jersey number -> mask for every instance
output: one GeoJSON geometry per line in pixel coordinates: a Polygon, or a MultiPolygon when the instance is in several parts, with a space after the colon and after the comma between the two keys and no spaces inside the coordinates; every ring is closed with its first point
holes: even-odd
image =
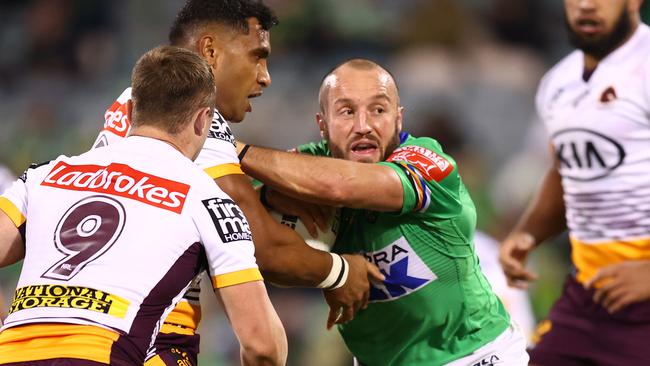
{"type": "Polygon", "coordinates": [[[121,234],[124,224],[126,215],[124,207],[117,201],[111,198],[103,196],[91,196],[76,203],[65,213],[57,225],[54,234],[55,247],[65,256],[45,272],[41,277],[46,278],[66,281],[71,279],[89,263],[95,260],[105,253],[115,242],[121,234]]]}

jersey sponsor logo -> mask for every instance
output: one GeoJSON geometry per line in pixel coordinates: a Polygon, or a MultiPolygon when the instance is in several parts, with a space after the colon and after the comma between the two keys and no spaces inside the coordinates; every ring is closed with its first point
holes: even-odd
{"type": "Polygon", "coordinates": [[[116,100],[109,109],[105,113],[105,121],[104,125],[103,130],[111,132],[121,137],[126,137],[127,134],[130,128],[130,122],[129,122],[126,110],[126,104],[123,104],[116,100]]]}
{"type": "Polygon", "coordinates": [[[208,134],[208,138],[213,138],[231,143],[235,147],[235,138],[232,132],[228,123],[220,113],[215,109],[212,122],[208,134]]]}
{"type": "Polygon", "coordinates": [[[615,89],[611,86],[606,89],[605,89],[601,95],[600,100],[603,103],[608,103],[617,99],[617,95],[615,89]]]}
{"type": "Polygon", "coordinates": [[[99,290],[91,288],[79,286],[72,286],[44,284],[40,285],[34,285],[17,288],[9,310],[10,314],[21,310],[46,307],[49,308],[70,308],[88,310],[115,316],[123,319],[129,307],[129,301],[118,296],[99,290]]]}
{"type": "Polygon", "coordinates": [[[453,170],[453,165],[446,159],[440,155],[426,148],[418,146],[407,146],[398,148],[391,154],[387,160],[388,162],[402,161],[406,162],[414,166],[428,182],[434,180],[439,182],[448,176],[453,170]]]}
{"type": "Polygon", "coordinates": [[[372,284],[369,301],[375,302],[384,301],[391,301],[407,295],[437,279],[437,277],[415,252],[405,238],[402,237],[380,251],[363,253],[367,260],[377,266],[385,277],[385,281],[380,284],[372,284]]]}
{"type": "Polygon", "coordinates": [[[214,198],[201,201],[209,213],[222,241],[226,243],[243,240],[252,240],[252,234],[248,223],[243,213],[233,200],[221,198],[214,198]]]}
{"type": "Polygon", "coordinates": [[[472,364],[472,366],[494,366],[497,364],[501,363],[501,359],[496,355],[491,355],[491,356],[484,358],[479,362],[472,364]]]}
{"type": "Polygon", "coordinates": [[[619,167],[624,161],[626,154],[622,145],[613,139],[600,133],[586,129],[578,128],[572,128],[559,131],[552,136],[556,157],[560,165],[560,172],[563,177],[574,180],[581,181],[589,181],[599,179],[607,176],[612,171],[619,167]]]}
{"type": "Polygon", "coordinates": [[[107,166],[91,165],[70,165],[64,162],[59,162],[45,178],[40,185],[70,190],[96,192],[129,198],[149,205],[181,214],[189,189],[189,185],[159,177],[136,170],[124,164],[113,163],[107,166]]]}

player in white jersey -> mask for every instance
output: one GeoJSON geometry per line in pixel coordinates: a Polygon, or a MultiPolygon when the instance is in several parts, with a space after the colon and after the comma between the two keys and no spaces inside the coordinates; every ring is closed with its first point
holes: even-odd
{"type": "Polygon", "coordinates": [[[650,333],[650,291],[647,280],[650,271],[650,28],[641,22],[639,14],[640,0],[593,0],[589,1],[565,0],[566,18],[571,41],[578,49],[567,56],[548,72],[540,84],[537,97],[538,112],[547,127],[555,158],[555,166],[548,172],[536,198],[501,248],[501,261],[510,283],[522,287],[537,276],[524,268],[526,256],[538,244],[568,227],[572,249],[573,272],[566,281],[562,295],[538,330],[541,338],[531,352],[531,365],[633,365],[650,364],[650,357],[644,335],[650,333]]]}
{"type": "Polygon", "coordinates": [[[18,227],[25,231],[25,257],[17,289],[0,336],[0,364],[37,365],[139,365],[156,352],[154,341],[163,321],[198,274],[205,269],[241,344],[242,363],[248,365],[268,364],[279,365],[286,361],[286,336],[267,294],[255,261],[252,235],[241,209],[193,162],[206,139],[215,106],[216,87],[209,65],[194,53],[177,47],[163,46],[146,53],[135,66],[132,79],[134,100],[127,107],[133,123],[131,136],[124,141],[74,157],[60,157],[52,162],[32,167],[0,198],[2,247],[21,241],[18,227]],[[16,225],[5,230],[8,221],[16,225]]]}
{"type": "MultiPolygon", "coordinates": [[[[170,43],[196,52],[212,66],[217,88],[217,106],[207,140],[196,161],[242,209],[249,221],[254,238],[258,263],[266,279],[281,285],[330,288],[337,306],[347,309],[339,321],[347,321],[365,303],[369,293],[368,271],[376,277],[381,277],[379,272],[359,255],[345,255],[341,257],[312,249],[294,232],[273,219],[260,202],[258,196],[240,167],[233,136],[227,121],[240,122],[252,107],[249,99],[261,95],[263,90],[271,81],[266,62],[271,50],[269,36],[270,27],[278,21],[269,9],[262,2],[251,0],[188,0],[179,13],[170,31],[170,43]],[[344,262],[339,258],[345,258],[345,265],[336,265],[344,262]]],[[[195,333],[200,317],[198,298],[198,286],[194,286],[166,320],[157,342],[160,354],[150,360],[147,365],[176,365],[178,361],[195,365],[199,339],[195,333]]],[[[107,146],[128,136],[130,123],[125,113],[125,104],[130,98],[130,89],[126,89],[106,112],[104,126],[93,147],[107,146]]]]}

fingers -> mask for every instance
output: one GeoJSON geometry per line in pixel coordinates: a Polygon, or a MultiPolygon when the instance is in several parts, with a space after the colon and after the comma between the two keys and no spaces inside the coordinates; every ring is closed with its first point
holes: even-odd
{"type": "Polygon", "coordinates": [[[511,237],[504,242],[500,250],[499,259],[509,286],[522,289],[527,289],[529,281],[533,281],[537,279],[537,275],[525,268],[525,262],[530,251],[534,249],[535,244],[534,239],[531,235],[525,234],[518,234],[511,237]]]}
{"type": "Polygon", "coordinates": [[[620,263],[615,265],[611,265],[600,269],[590,280],[586,282],[585,287],[589,289],[589,288],[593,288],[595,284],[609,277],[615,277],[618,273],[621,267],[620,263]]]}
{"type": "Polygon", "coordinates": [[[385,277],[381,272],[378,267],[377,267],[373,264],[369,262],[365,261],[367,270],[368,276],[369,281],[375,284],[382,283],[385,279],[385,277]]]}
{"type": "Polygon", "coordinates": [[[300,219],[308,232],[313,238],[317,238],[318,236],[318,232],[316,224],[311,218],[311,217],[300,216],[300,219]]]}
{"type": "Polygon", "coordinates": [[[336,322],[340,315],[340,309],[342,308],[338,307],[334,308],[330,307],[327,322],[326,329],[330,330],[336,322]]]}

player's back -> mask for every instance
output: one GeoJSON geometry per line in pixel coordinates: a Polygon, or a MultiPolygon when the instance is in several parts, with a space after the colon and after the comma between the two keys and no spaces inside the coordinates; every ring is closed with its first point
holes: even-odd
{"type": "Polygon", "coordinates": [[[24,214],[26,246],[25,260],[15,296],[0,339],[0,362],[21,361],[23,343],[46,334],[54,338],[39,340],[39,352],[59,354],[113,364],[125,360],[135,363],[142,363],[164,318],[190,283],[203,268],[205,253],[193,214],[201,205],[200,195],[208,191],[220,192],[212,180],[179,152],[165,142],[145,137],[130,137],[124,141],[71,158],[62,157],[45,165],[28,170],[14,188],[6,193],[5,205],[12,204],[24,214]],[[68,339],[68,351],[62,350],[57,340],[68,339]],[[87,333],[84,337],[71,340],[75,333],[87,333]],[[71,324],[96,326],[80,327],[71,324]]]}

